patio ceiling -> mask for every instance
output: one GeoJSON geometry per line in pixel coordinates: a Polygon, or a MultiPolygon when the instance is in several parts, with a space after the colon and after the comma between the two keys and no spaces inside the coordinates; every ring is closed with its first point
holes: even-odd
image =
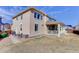
{"type": "Polygon", "coordinates": [[[47,21],[46,24],[47,25],[58,25],[59,24],[63,26],[66,25],[64,23],[55,21],[56,22],[51,21],[47,21]]]}

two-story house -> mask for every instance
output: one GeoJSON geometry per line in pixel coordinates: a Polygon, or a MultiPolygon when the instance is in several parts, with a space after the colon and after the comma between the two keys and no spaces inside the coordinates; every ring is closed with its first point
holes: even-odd
{"type": "Polygon", "coordinates": [[[17,35],[26,36],[33,37],[31,36],[42,35],[56,35],[60,36],[60,34],[64,33],[64,29],[63,28],[64,24],[62,22],[58,22],[53,18],[50,17],[46,14],[41,11],[38,10],[34,8],[30,8],[26,10],[21,12],[15,16],[13,18],[13,22],[12,29],[15,33],[17,35]]]}

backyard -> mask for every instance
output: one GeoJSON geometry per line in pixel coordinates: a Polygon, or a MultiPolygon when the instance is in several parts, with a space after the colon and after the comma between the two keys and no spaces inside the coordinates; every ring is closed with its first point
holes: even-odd
{"type": "Polygon", "coordinates": [[[1,48],[0,47],[0,52],[11,53],[67,53],[65,52],[70,53],[74,52],[72,53],[79,52],[79,36],[74,34],[69,34],[67,35],[63,35],[60,37],[50,35],[48,36],[39,36],[25,39],[24,41],[16,43],[12,43],[11,45],[5,46],[1,48]]]}

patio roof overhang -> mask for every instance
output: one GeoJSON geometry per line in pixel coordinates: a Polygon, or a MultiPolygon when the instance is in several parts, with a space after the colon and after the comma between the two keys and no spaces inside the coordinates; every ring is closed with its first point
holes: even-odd
{"type": "Polygon", "coordinates": [[[53,21],[48,21],[47,20],[46,25],[56,25],[61,24],[59,25],[64,26],[65,24],[61,22],[55,22],[57,21],[51,22],[53,21]]]}

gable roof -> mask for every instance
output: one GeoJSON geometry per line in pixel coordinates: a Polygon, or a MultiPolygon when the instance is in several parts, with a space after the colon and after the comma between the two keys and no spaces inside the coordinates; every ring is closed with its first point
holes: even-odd
{"type": "Polygon", "coordinates": [[[52,18],[46,14],[41,11],[38,10],[34,8],[30,8],[28,9],[23,11],[19,13],[15,16],[14,15],[13,19],[27,12],[31,10],[32,12],[32,10],[35,11],[36,11],[44,15],[44,16],[48,16],[47,17],[52,19],[56,21],[56,20],[52,18]]]}

